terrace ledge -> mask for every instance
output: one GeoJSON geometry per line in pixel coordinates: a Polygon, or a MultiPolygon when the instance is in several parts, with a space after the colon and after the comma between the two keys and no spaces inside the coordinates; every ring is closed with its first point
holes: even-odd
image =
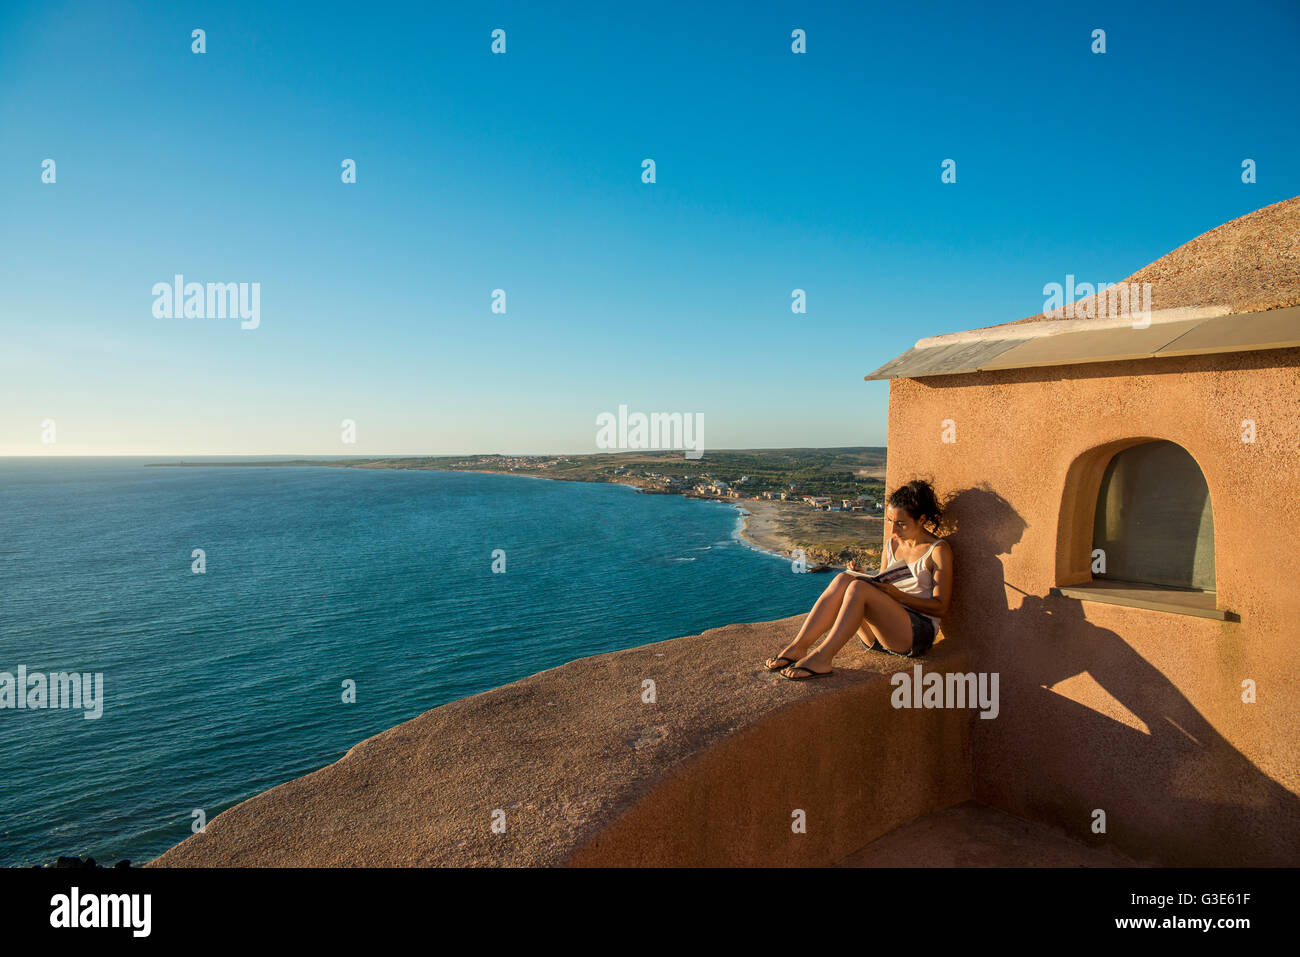
{"type": "Polygon", "coordinates": [[[774,622],[731,625],[688,636],[576,660],[495,689],[438,707],[355,745],[341,760],[233,806],[148,866],[813,866],[834,864],[892,829],[972,798],[972,709],[904,709],[891,706],[895,672],[970,671],[967,652],[942,639],[920,660],[867,651],[855,638],[837,657],[835,676],[795,683],[760,667],[797,631],[802,615],[774,622]]]}

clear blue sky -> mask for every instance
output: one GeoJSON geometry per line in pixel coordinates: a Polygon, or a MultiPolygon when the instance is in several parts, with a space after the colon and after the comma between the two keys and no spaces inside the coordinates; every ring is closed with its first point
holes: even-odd
{"type": "Polygon", "coordinates": [[[1012,320],[1041,311],[1045,282],[1117,281],[1195,235],[1238,215],[1300,193],[1300,6],[1293,2],[1017,4],[1007,13],[985,4],[739,3],[34,3],[0,2],[0,454],[327,454],[594,451],[596,414],[618,410],[703,413],[706,448],[885,444],[887,387],[861,378],[924,336],[1012,320]],[[154,318],[152,287],[179,272],[195,282],[259,281],[261,327],[242,331],[236,321],[154,318]],[[792,289],[807,290],[808,314],[790,313],[792,289]],[[792,29],[807,30],[808,53],[790,53],[792,29]],[[507,30],[507,54],[490,53],[492,29],[507,30]],[[340,444],[342,419],[357,421],[357,444],[340,444]],[[490,312],[492,289],[506,289],[508,314],[490,312]],[[357,184],[340,183],[342,159],[357,161],[357,184]],[[940,183],[940,163],[957,160],[957,184],[940,183]],[[1258,162],[1258,183],[1241,183],[1242,159],[1258,162]],[[1090,53],[1092,29],[1106,30],[1107,53],[1090,53]],[[207,53],[191,53],[192,29],[206,29],[207,53]],[[657,184],[640,182],[645,157],[657,161],[657,184]],[[57,161],[57,183],[41,183],[43,159],[57,161]],[[41,445],[43,420],[56,421],[56,445],[41,445]]]}

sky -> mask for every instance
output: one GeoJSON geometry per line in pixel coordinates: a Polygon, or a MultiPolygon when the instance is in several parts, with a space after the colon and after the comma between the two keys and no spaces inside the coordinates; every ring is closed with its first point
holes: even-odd
{"type": "Polygon", "coordinates": [[[0,455],[349,455],[595,452],[601,412],[681,413],[701,417],[706,449],[886,445],[888,384],[862,378],[924,337],[1009,321],[1043,311],[1045,283],[1117,281],[1217,224],[1300,193],[1299,4],[1293,2],[1016,4],[708,3],[112,3],[0,0],[0,455]],[[192,283],[258,283],[257,321],[167,314],[154,288],[180,274],[192,283]],[[1255,160],[1257,182],[1242,183],[1242,160],[1255,160]],[[806,313],[791,311],[793,290],[806,292],[806,313]],[[806,53],[791,51],[795,29],[806,33],[806,53]],[[1093,53],[1095,29],[1105,30],[1105,53],[1093,53]],[[491,50],[496,29],[505,31],[505,53],[491,50]],[[643,182],[643,160],[654,160],[655,182],[643,182]],[[941,181],[950,158],[957,181],[941,181]]]}

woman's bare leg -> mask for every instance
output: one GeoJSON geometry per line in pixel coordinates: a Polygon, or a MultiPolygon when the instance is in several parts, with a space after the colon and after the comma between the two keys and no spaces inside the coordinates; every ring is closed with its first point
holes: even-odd
{"type": "Polygon", "coordinates": [[[881,593],[885,601],[867,607],[862,624],[858,632],[869,647],[874,639],[879,641],[881,645],[892,651],[905,654],[911,649],[912,639],[912,622],[904,607],[895,600],[881,593]]]}
{"type": "Polygon", "coordinates": [[[911,619],[902,605],[868,582],[854,581],[846,590],[839,613],[829,634],[794,666],[818,672],[828,672],[835,655],[860,628],[869,628],[886,648],[904,654],[911,648],[911,619]]]}
{"type": "Polygon", "coordinates": [[[794,639],[773,658],[768,659],[766,663],[770,666],[777,658],[786,658],[792,661],[798,660],[835,622],[839,614],[844,597],[850,586],[856,579],[847,573],[839,573],[832,581],[817,600],[794,639]]]}

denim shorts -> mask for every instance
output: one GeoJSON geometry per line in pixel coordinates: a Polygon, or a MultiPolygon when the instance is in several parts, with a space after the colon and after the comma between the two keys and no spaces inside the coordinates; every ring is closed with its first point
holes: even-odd
{"type": "MultiPolygon", "coordinates": [[[[912,646],[910,651],[906,653],[898,653],[886,648],[876,639],[868,646],[869,650],[882,651],[886,653],[901,657],[919,657],[924,655],[931,647],[936,636],[935,627],[931,619],[912,609],[904,607],[912,621],[912,646]]],[[[860,640],[866,645],[865,641],[859,636],[860,640]]]]}

